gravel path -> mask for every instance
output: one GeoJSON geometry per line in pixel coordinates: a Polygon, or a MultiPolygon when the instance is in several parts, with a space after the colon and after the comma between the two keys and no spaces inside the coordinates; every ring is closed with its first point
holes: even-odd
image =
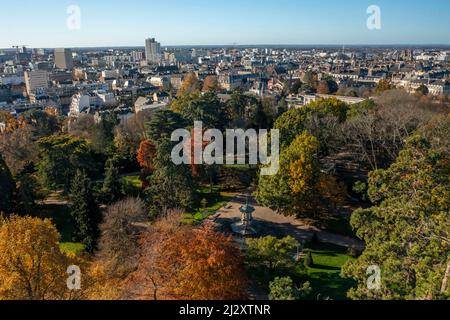
{"type": "MultiPolygon", "coordinates": [[[[361,251],[364,247],[364,243],[359,240],[336,234],[330,233],[308,225],[293,217],[288,217],[278,214],[269,208],[258,206],[253,199],[249,202],[257,209],[253,215],[255,220],[255,227],[259,230],[261,234],[278,236],[279,237],[290,235],[294,237],[299,241],[309,241],[313,236],[316,233],[320,241],[346,247],[356,246],[361,251]]],[[[226,207],[219,210],[215,217],[215,221],[226,226],[239,220],[241,216],[239,209],[246,201],[246,197],[241,195],[229,202],[226,207]]]]}

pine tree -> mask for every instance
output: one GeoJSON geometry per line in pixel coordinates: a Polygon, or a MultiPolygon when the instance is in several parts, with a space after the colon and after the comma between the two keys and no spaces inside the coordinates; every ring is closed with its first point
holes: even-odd
{"type": "Polygon", "coordinates": [[[13,206],[13,198],[15,190],[15,183],[10,171],[4,160],[0,154],[0,212],[11,213],[13,206]]]}
{"type": "Polygon", "coordinates": [[[71,210],[71,215],[74,221],[75,231],[74,230],[73,240],[84,244],[86,248],[86,251],[92,253],[94,250],[96,245],[96,241],[99,235],[99,230],[98,226],[101,219],[101,214],[97,204],[93,195],[93,191],[91,186],[91,182],[85,172],[77,171],[77,172],[72,182],[70,195],[71,205],[70,212],[71,210]]]}
{"type": "Polygon", "coordinates": [[[106,166],[105,179],[103,185],[102,192],[104,195],[105,200],[109,203],[117,202],[122,196],[122,185],[121,183],[118,169],[115,167],[113,162],[111,159],[107,161],[106,166]]]}

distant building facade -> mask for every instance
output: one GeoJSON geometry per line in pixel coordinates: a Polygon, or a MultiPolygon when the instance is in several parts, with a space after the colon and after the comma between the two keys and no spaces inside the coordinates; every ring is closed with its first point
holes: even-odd
{"type": "Polygon", "coordinates": [[[145,51],[146,61],[151,64],[156,64],[160,62],[161,60],[161,50],[160,43],[158,43],[154,38],[150,38],[145,40],[145,51]]]}
{"type": "Polygon", "coordinates": [[[41,90],[45,90],[49,88],[49,75],[47,71],[41,70],[38,70],[34,71],[26,71],[24,74],[27,95],[30,96],[31,94],[41,90]]]}
{"type": "Polygon", "coordinates": [[[74,66],[73,65],[73,60],[72,53],[71,49],[57,48],[59,49],[55,49],[54,54],[56,68],[61,69],[68,70],[72,70],[74,66]]]}

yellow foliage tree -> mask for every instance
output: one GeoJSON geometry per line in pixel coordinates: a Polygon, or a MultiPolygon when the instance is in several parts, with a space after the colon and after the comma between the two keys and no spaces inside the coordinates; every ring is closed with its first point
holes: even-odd
{"type": "Polygon", "coordinates": [[[194,73],[189,73],[183,81],[181,87],[178,92],[177,95],[178,97],[191,94],[197,92],[200,88],[201,90],[201,85],[196,74],[194,73]]]}
{"type": "Polygon", "coordinates": [[[0,300],[53,300],[74,299],[78,298],[75,291],[69,291],[67,287],[67,280],[69,276],[67,270],[69,266],[81,264],[75,257],[71,257],[62,253],[59,247],[60,235],[49,219],[43,220],[35,218],[14,216],[0,224],[0,300]]]}

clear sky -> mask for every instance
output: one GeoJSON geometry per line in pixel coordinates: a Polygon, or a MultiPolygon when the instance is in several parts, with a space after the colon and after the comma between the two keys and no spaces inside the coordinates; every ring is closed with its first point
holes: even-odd
{"type": "Polygon", "coordinates": [[[262,0],[70,0],[28,0],[14,1],[0,0],[0,48],[9,48],[14,45],[27,45],[31,47],[129,46],[143,45],[146,37],[154,37],[164,45],[302,44],[450,44],[450,0],[262,0]],[[371,5],[378,5],[381,9],[381,30],[368,30],[367,25],[367,8],[371,5]],[[67,26],[67,9],[69,5],[78,5],[81,10],[81,30],[70,30],[67,26]]]}

